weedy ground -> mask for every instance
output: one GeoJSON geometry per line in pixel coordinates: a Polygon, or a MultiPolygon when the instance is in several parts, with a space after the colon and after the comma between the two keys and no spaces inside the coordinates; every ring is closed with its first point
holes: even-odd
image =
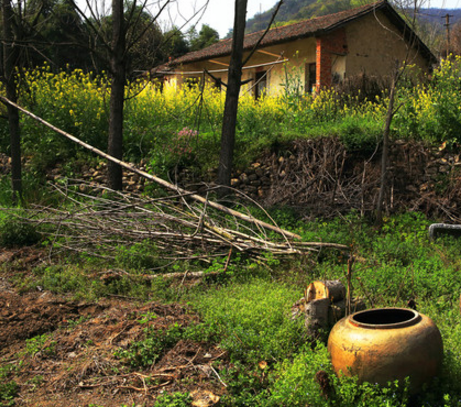
{"type": "MultiPolygon", "coordinates": [[[[412,305],[436,321],[445,345],[443,371],[416,397],[409,398],[406,383],[391,383],[385,388],[334,376],[323,337],[315,341],[306,336],[302,319],[291,320],[291,305],[303,295],[304,288],[315,279],[345,279],[349,256],[334,250],[323,250],[310,256],[279,258],[269,254],[259,261],[235,252],[227,259],[207,263],[184,259],[161,269],[166,273],[183,273],[184,278],[142,278],[146,270],[165,265],[162,253],[148,242],[135,244],[109,259],[87,252],[75,253],[56,250],[57,238],[44,238],[41,228],[17,222],[9,212],[10,179],[5,175],[0,181],[0,403],[5,406],[158,406],[190,406],[193,399],[226,406],[294,407],[299,406],[383,407],[406,406],[461,406],[461,337],[459,300],[461,291],[461,249],[458,241],[447,238],[431,242],[426,231],[433,220],[414,212],[387,217],[381,230],[374,229],[371,221],[354,212],[326,220],[309,218],[288,208],[270,209],[270,213],[280,226],[297,233],[305,240],[348,244],[354,257],[352,278],[353,296],[361,296],[369,307],[412,305]],[[201,278],[187,279],[188,271],[205,271],[201,278]]],[[[280,99],[264,98],[256,103],[251,97],[242,98],[237,128],[236,167],[243,169],[264,150],[282,148],[290,140],[323,136],[337,136],[349,151],[372,154],[379,146],[388,93],[367,98],[324,92],[314,98],[304,94],[294,81],[287,81],[285,94],[280,99]]],[[[148,162],[148,169],[161,176],[177,166],[190,166],[201,176],[216,167],[224,96],[208,89],[203,98],[198,89],[174,95],[135,83],[132,88],[138,96],[127,101],[125,127],[125,158],[132,162],[148,162]]],[[[104,148],[107,142],[107,78],[92,78],[79,71],[55,75],[46,67],[24,73],[20,104],[68,132],[97,147],[104,148]]],[[[434,81],[416,86],[402,84],[397,92],[400,108],[393,121],[393,137],[446,145],[457,154],[460,140],[460,59],[445,62],[434,74],[434,81]]],[[[26,203],[39,202],[45,207],[61,206],[61,201],[42,187],[47,170],[60,163],[68,178],[78,178],[79,161],[90,168],[96,159],[27,118],[21,117],[23,151],[30,166],[23,176],[26,203]]],[[[8,153],[7,121],[0,122],[0,152],[8,153]]]]}
{"type": "MultiPolygon", "coordinates": [[[[228,265],[216,262],[207,268],[222,273],[198,279],[158,279],[145,281],[136,277],[143,264],[136,257],[131,265],[128,257],[123,259],[123,273],[108,273],[108,270],[121,270],[122,264],[111,264],[88,255],[63,254],[57,259],[48,257],[50,243],[32,239],[38,231],[21,229],[14,246],[3,249],[0,279],[0,399],[3,405],[52,406],[189,406],[193,398],[219,398],[222,406],[457,406],[461,397],[461,340],[459,299],[461,291],[461,266],[459,242],[448,238],[430,242],[427,231],[431,220],[415,212],[386,218],[382,230],[376,230],[371,223],[354,213],[327,221],[307,221],[293,212],[276,210],[272,214],[280,224],[302,235],[303,239],[336,242],[350,245],[354,258],[352,283],[355,296],[362,296],[369,307],[416,305],[417,309],[433,319],[441,331],[445,346],[443,372],[417,397],[408,398],[405,383],[391,383],[384,389],[368,383],[360,385],[353,379],[337,378],[333,373],[324,341],[306,338],[302,319],[291,320],[291,307],[312,280],[346,278],[348,255],[329,249],[306,257],[280,259],[268,254],[264,262],[257,262],[242,255],[233,257],[228,265]]],[[[2,218],[1,231],[10,233],[11,219],[2,218]]],[[[175,271],[201,267],[185,262],[175,266],[175,271]]]]}

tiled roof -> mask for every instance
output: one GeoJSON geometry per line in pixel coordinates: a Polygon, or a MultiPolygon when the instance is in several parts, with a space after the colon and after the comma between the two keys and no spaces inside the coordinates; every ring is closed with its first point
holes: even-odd
{"type": "MultiPolygon", "coordinates": [[[[260,45],[260,48],[287,42],[328,32],[376,10],[382,10],[399,29],[407,36],[415,35],[409,28],[395,10],[390,6],[386,0],[382,0],[375,3],[369,4],[353,9],[311,19],[285,26],[274,28],[268,31],[260,45]]],[[[180,64],[189,63],[230,55],[231,51],[232,39],[225,39],[204,49],[186,54],[170,62],[168,65],[172,66],[176,66],[180,64]]],[[[251,50],[258,41],[264,31],[259,31],[245,36],[244,43],[244,50],[251,50]]],[[[416,37],[419,44],[419,48],[426,57],[430,60],[436,59],[429,49],[416,37]]]]}

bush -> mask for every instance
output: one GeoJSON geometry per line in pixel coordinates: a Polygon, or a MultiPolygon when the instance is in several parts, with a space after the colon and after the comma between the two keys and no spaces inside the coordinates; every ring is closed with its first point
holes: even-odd
{"type": "Polygon", "coordinates": [[[25,220],[20,220],[16,218],[5,218],[0,221],[0,245],[6,247],[13,247],[30,246],[38,243],[41,239],[41,235],[34,224],[25,220]]]}
{"type": "Polygon", "coordinates": [[[14,398],[18,396],[20,387],[14,380],[10,380],[10,376],[15,369],[12,364],[7,364],[0,367],[0,404],[3,406],[10,406],[14,405],[14,398]]]}
{"type": "Polygon", "coordinates": [[[365,155],[371,155],[377,149],[382,136],[381,131],[382,126],[378,123],[366,120],[361,120],[358,118],[348,117],[343,120],[339,126],[340,140],[348,151],[352,153],[357,153],[365,155]]]}

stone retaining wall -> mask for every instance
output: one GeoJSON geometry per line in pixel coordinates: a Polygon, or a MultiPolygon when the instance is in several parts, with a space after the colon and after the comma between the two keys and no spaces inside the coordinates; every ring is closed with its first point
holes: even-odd
{"type": "MultiPolygon", "coordinates": [[[[379,152],[372,157],[365,157],[347,152],[339,142],[331,139],[294,141],[291,146],[285,146],[283,154],[267,153],[243,171],[236,172],[232,177],[231,186],[266,205],[291,205],[299,207],[319,207],[326,206],[327,210],[353,208],[365,211],[374,207],[379,185],[380,169],[380,157],[379,152]]],[[[450,152],[444,148],[427,149],[421,144],[398,141],[393,144],[390,155],[391,163],[389,170],[389,188],[391,196],[387,198],[389,208],[394,209],[398,205],[416,209],[427,208],[428,197],[439,201],[451,211],[461,207],[461,154],[450,152]]],[[[102,161],[93,166],[85,165],[81,168],[81,190],[84,191],[94,185],[106,184],[107,164],[102,161]]],[[[208,172],[206,180],[197,179],[189,169],[183,169],[173,176],[183,188],[200,191],[204,184],[211,185],[216,177],[215,171],[208,172]]],[[[125,171],[123,181],[127,191],[143,191],[146,180],[138,175],[125,171]]],[[[53,181],[66,176],[62,167],[59,165],[47,173],[47,180],[53,181]]],[[[0,174],[5,175],[10,172],[10,158],[0,154],[0,174]]],[[[139,168],[146,170],[146,163],[141,163],[139,168]]]]}

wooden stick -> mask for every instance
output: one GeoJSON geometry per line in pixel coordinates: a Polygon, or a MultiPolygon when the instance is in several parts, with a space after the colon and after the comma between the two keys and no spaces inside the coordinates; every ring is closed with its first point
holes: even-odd
{"type": "Polygon", "coordinates": [[[4,103],[14,107],[25,114],[59,134],[69,139],[83,147],[141,176],[155,182],[160,185],[179,194],[183,195],[187,194],[193,199],[228,214],[240,219],[279,233],[288,238],[295,239],[302,239],[299,235],[282,229],[278,227],[257,219],[252,216],[243,214],[212,201],[208,201],[206,198],[181,188],[158,177],[145,172],[135,167],[133,164],[125,162],[107,154],[100,150],[84,142],[72,135],[62,130],[11,101],[4,96],[0,96],[0,100],[4,103]]]}

